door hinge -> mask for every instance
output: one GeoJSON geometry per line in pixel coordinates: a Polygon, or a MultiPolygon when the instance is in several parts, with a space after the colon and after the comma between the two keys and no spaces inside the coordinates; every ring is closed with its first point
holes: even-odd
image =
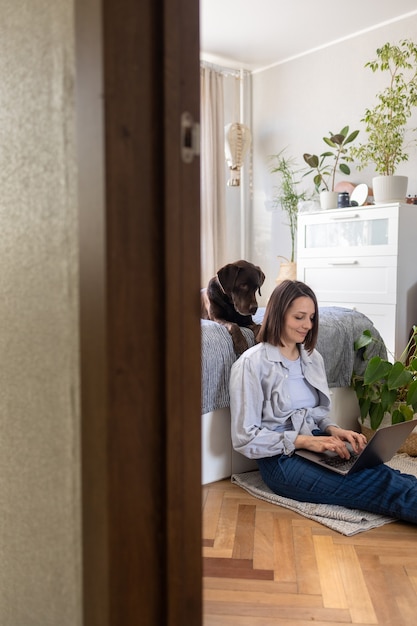
{"type": "Polygon", "coordinates": [[[194,157],[200,155],[200,127],[199,123],[195,122],[192,116],[188,111],[181,114],[181,155],[184,163],[190,163],[193,161],[194,157]]]}

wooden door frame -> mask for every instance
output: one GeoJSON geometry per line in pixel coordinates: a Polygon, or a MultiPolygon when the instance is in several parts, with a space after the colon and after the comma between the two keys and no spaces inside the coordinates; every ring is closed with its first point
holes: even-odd
{"type": "Polygon", "coordinates": [[[180,120],[183,110],[199,119],[199,6],[194,0],[76,0],[76,32],[77,70],[76,83],[80,223],[80,298],[83,530],[83,576],[84,620],[85,626],[146,625],[191,626],[201,624],[201,426],[199,289],[200,281],[199,159],[185,165],[180,156],[180,120]]]}

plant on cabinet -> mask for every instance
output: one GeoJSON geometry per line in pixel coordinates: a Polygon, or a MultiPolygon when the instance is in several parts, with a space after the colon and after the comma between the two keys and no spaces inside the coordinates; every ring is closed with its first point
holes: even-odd
{"type": "Polygon", "coordinates": [[[353,160],[350,153],[351,144],[359,134],[359,129],[349,133],[349,126],[345,126],[340,132],[335,134],[330,132],[328,137],[323,137],[323,140],[331,150],[327,150],[319,155],[307,153],[303,153],[303,159],[311,169],[305,173],[305,176],[315,173],[313,180],[316,192],[320,194],[320,200],[323,208],[337,208],[337,192],[335,192],[335,183],[336,173],[340,172],[346,176],[350,175],[350,167],[346,164],[353,160]]]}
{"type": "Polygon", "coordinates": [[[366,109],[362,121],[365,125],[368,140],[352,150],[352,156],[359,161],[358,170],[362,169],[372,164],[377,175],[373,179],[373,187],[375,203],[405,201],[408,179],[404,176],[395,174],[400,163],[408,160],[410,147],[416,141],[407,139],[408,134],[416,129],[407,129],[407,122],[417,104],[417,44],[407,38],[395,45],[387,43],[376,51],[377,59],[364,64],[374,72],[381,71],[387,75],[388,85],[376,95],[377,102],[374,107],[366,109]],[[389,186],[392,182],[396,187],[390,192],[389,186]]]}

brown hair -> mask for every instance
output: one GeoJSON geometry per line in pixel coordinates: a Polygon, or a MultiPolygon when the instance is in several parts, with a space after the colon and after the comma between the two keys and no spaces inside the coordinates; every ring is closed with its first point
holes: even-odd
{"type": "Polygon", "coordinates": [[[289,308],[295,299],[301,297],[308,297],[313,301],[315,309],[315,314],[312,327],[306,336],[304,343],[305,348],[310,354],[315,347],[317,341],[319,316],[317,300],[315,295],[311,288],[301,281],[289,280],[284,280],[273,291],[267,305],[260,331],[257,338],[259,342],[267,342],[279,346],[283,345],[281,337],[282,337],[285,316],[289,308]]]}

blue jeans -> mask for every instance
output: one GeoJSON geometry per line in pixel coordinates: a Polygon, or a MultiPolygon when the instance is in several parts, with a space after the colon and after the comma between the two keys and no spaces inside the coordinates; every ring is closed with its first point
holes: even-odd
{"type": "Polygon", "coordinates": [[[256,460],[264,482],[272,491],[281,496],[300,501],[327,504],[334,504],[392,517],[417,524],[417,480],[414,476],[403,474],[383,464],[371,469],[365,469],[347,476],[341,475],[316,465],[296,455],[280,455],[256,460]]]}

